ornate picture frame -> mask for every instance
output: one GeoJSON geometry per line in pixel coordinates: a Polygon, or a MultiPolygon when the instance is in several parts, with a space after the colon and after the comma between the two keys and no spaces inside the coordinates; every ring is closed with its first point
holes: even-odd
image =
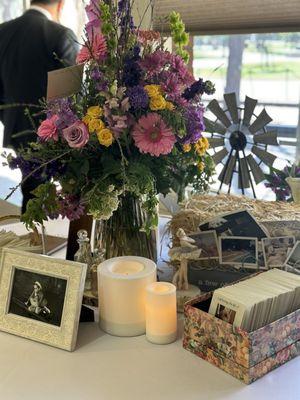
{"type": "Polygon", "coordinates": [[[76,345],[77,336],[87,265],[11,249],[2,249],[0,264],[0,330],[9,333],[69,351],[73,351],[76,345]]]}

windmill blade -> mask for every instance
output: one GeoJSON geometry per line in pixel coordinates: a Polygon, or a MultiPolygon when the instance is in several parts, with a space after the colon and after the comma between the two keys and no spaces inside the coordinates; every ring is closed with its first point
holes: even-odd
{"type": "Polygon", "coordinates": [[[209,137],[211,138],[207,138],[210,146],[210,148],[214,148],[222,146],[224,146],[225,142],[223,137],[209,137]]]}
{"type": "Polygon", "coordinates": [[[207,132],[214,133],[225,134],[226,132],[226,128],[222,125],[217,122],[212,121],[204,117],[205,131],[207,132]]]}
{"type": "Polygon", "coordinates": [[[207,107],[218,119],[227,129],[231,124],[231,123],[225,112],[223,111],[218,102],[216,99],[213,99],[208,105],[207,107]]]}
{"type": "Polygon", "coordinates": [[[223,168],[218,178],[218,179],[224,183],[224,184],[229,185],[232,179],[233,172],[236,164],[236,156],[232,156],[223,168]]]}
{"type": "Polygon", "coordinates": [[[278,136],[276,131],[269,131],[271,132],[266,132],[254,135],[253,138],[255,144],[265,144],[270,145],[279,146],[278,140],[278,136]]]}
{"type": "Polygon", "coordinates": [[[223,149],[213,155],[212,154],[212,158],[213,160],[216,165],[220,163],[228,154],[228,152],[226,148],[223,148],[223,149]]]}
{"type": "Polygon", "coordinates": [[[238,183],[238,187],[241,188],[249,188],[250,186],[249,174],[248,170],[248,166],[246,158],[240,158],[239,160],[240,166],[240,170],[238,183]]]}
{"type": "Polygon", "coordinates": [[[229,112],[232,119],[233,123],[237,124],[239,123],[238,110],[236,95],[235,93],[228,93],[223,96],[229,112]]]}
{"type": "Polygon", "coordinates": [[[265,126],[272,121],[272,119],[268,114],[265,109],[263,109],[256,119],[249,127],[249,130],[253,135],[265,126]]]}
{"type": "Polygon", "coordinates": [[[269,166],[272,166],[276,158],[276,156],[256,146],[253,146],[252,149],[253,154],[254,154],[264,163],[269,166]]]}
{"type": "Polygon", "coordinates": [[[251,97],[246,96],[244,106],[244,112],[243,121],[243,125],[248,126],[250,125],[250,122],[256,106],[257,102],[257,100],[255,99],[249,98],[251,97]]]}
{"type": "Polygon", "coordinates": [[[246,157],[247,159],[247,161],[250,167],[251,172],[254,178],[256,184],[258,184],[263,181],[265,180],[265,178],[264,174],[259,166],[256,162],[251,154],[250,154],[246,157]]]}

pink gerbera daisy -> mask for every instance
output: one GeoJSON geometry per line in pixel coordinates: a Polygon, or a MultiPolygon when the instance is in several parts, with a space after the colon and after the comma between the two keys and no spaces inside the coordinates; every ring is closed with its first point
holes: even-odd
{"type": "Polygon", "coordinates": [[[107,54],[107,46],[105,38],[102,34],[96,33],[94,32],[93,38],[92,39],[92,43],[84,45],[79,52],[76,60],[78,64],[87,62],[88,61],[92,59],[95,59],[96,61],[100,61],[104,59],[107,54]]]}
{"type": "Polygon", "coordinates": [[[140,152],[144,153],[148,153],[152,155],[157,157],[163,154],[164,155],[169,154],[172,150],[173,147],[176,140],[175,136],[172,131],[165,123],[159,114],[155,113],[149,113],[149,114],[140,118],[138,122],[134,126],[132,135],[136,146],[139,148],[140,152]]]}

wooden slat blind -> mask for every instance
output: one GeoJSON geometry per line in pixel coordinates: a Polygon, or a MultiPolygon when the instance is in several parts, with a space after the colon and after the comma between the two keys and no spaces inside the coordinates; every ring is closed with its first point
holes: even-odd
{"type": "Polygon", "coordinates": [[[155,0],[154,17],[154,29],[165,32],[168,32],[168,24],[162,19],[167,15],[174,10],[180,13],[186,25],[187,31],[193,34],[206,34],[211,35],[216,34],[274,32],[285,32],[300,31],[300,0],[155,0]]]}

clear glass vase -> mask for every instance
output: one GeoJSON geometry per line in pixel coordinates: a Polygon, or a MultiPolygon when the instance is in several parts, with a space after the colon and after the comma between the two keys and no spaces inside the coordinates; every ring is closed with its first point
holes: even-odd
{"type": "Polygon", "coordinates": [[[94,226],[94,248],[99,249],[105,249],[105,259],[121,256],[139,256],[151,259],[156,263],[157,257],[157,231],[153,230],[148,234],[141,230],[146,220],[147,216],[146,212],[142,209],[140,200],[132,196],[126,195],[121,200],[118,208],[109,220],[96,220],[94,226]]]}

